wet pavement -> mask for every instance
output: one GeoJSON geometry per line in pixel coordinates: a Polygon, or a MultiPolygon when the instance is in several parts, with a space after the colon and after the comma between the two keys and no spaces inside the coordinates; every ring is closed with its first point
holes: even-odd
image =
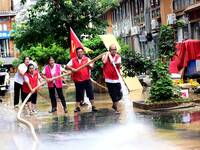
{"type": "MultiPolygon", "coordinates": [[[[126,114],[122,113],[120,115],[115,113],[111,108],[111,101],[108,94],[96,94],[96,104],[99,111],[96,113],[92,113],[88,107],[83,107],[81,113],[73,113],[74,106],[73,99],[74,95],[72,86],[65,91],[65,95],[67,99],[68,113],[64,114],[61,107],[60,102],[58,102],[58,112],[54,114],[49,114],[50,104],[48,97],[45,97],[45,93],[48,96],[47,92],[43,91],[38,97],[38,113],[34,115],[29,115],[25,109],[22,115],[33,124],[41,142],[39,149],[58,149],[86,149],[90,150],[101,149],[130,150],[128,149],[146,150],[153,149],[157,150],[164,149],[169,150],[173,149],[190,150],[200,150],[200,106],[197,106],[183,109],[164,111],[145,111],[137,109],[134,110],[135,115],[132,123],[128,124],[125,123],[126,118],[126,114]]],[[[16,110],[13,109],[13,89],[11,88],[4,97],[2,97],[3,102],[0,106],[0,137],[3,137],[0,143],[2,150],[6,149],[24,149],[23,144],[25,143],[31,146],[32,140],[30,132],[24,125],[17,123],[16,116],[16,110]]],[[[132,91],[130,94],[130,100],[139,100],[144,99],[147,95],[143,94],[142,91],[132,91]]],[[[123,104],[121,108],[123,112],[123,104]]]]}

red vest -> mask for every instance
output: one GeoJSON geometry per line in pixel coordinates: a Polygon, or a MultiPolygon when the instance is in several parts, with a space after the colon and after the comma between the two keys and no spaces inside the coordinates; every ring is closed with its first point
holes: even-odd
{"type": "MultiPolygon", "coordinates": [[[[90,71],[89,67],[85,67],[79,71],[72,74],[72,76],[71,76],[73,81],[75,82],[79,82],[87,80],[91,79],[90,78],[90,71]]],[[[72,61],[72,68],[76,68],[74,69],[78,68],[83,65],[87,63],[88,62],[88,58],[86,56],[82,56],[84,57],[82,58],[80,64],[77,57],[73,58],[72,61]]]]}
{"type": "MultiPolygon", "coordinates": [[[[25,73],[25,76],[27,76],[29,80],[30,86],[31,84],[32,89],[36,87],[38,84],[38,72],[36,71],[35,70],[33,76],[29,73],[25,73]]],[[[22,88],[23,92],[26,93],[30,93],[31,92],[29,88],[27,83],[25,82],[24,81],[22,88]]]]}
{"type": "MultiPolygon", "coordinates": [[[[46,83],[48,84],[48,87],[54,87],[54,83],[55,81],[56,88],[62,88],[62,78],[59,78],[54,81],[46,83]]],[[[47,78],[52,78],[51,69],[49,65],[46,65],[45,68],[45,73],[47,78]]],[[[55,75],[57,76],[61,75],[60,64],[55,64],[56,66],[55,75]]]]}
{"type": "MultiPolygon", "coordinates": [[[[119,78],[115,69],[109,58],[108,57],[108,61],[104,64],[103,69],[103,74],[105,79],[118,80],[119,78]]],[[[116,63],[119,57],[120,59],[120,55],[116,54],[115,58],[114,59],[114,60],[116,63]]],[[[118,71],[120,74],[120,66],[118,65],[116,65],[118,71]]]]}

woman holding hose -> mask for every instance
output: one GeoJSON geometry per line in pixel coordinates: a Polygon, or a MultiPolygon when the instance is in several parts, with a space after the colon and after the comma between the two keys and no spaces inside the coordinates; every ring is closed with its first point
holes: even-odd
{"type": "Polygon", "coordinates": [[[64,72],[66,73],[64,69],[62,68],[60,64],[55,63],[55,61],[53,57],[49,57],[48,59],[48,63],[44,68],[42,72],[43,76],[46,80],[48,85],[49,94],[51,101],[52,109],[48,112],[51,113],[56,112],[57,110],[57,103],[56,99],[55,90],[57,93],[59,98],[60,98],[63,108],[64,113],[67,113],[67,108],[65,99],[63,93],[62,86],[63,88],[62,81],[62,77],[55,79],[52,78],[61,75],[63,71],[64,72]]]}
{"type": "Polygon", "coordinates": [[[26,97],[27,97],[30,92],[32,92],[33,93],[29,99],[27,103],[28,107],[30,111],[30,114],[36,113],[36,109],[37,95],[37,91],[34,90],[35,86],[36,88],[38,84],[38,79],[41,83],[42,81],[42,79],[39,73],[35,69],[33,64],[29,64],[27,68],[27,71],[24,76],[24,82],[22,86],[23,93],[22,94],[22,101],[24,101],[26,97]]]}

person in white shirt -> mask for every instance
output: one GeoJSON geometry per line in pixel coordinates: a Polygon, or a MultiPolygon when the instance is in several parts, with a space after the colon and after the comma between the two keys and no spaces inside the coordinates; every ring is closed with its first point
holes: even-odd
{"type": "Polygon", "coordinates": [[[121,90],[121,84],[119,79],[120,73],[121,60],[121,56],[118,54],[117,53],[117,49],[115,45],[113,43],[109,48],[109,52],[108,52],[104,55],[102,59],[103,63],[103,73],[105,80],[109,93],[110,96],[113,102],[113,106],[111,107],[116,111],[114,112],[119,113],[118,104],[122,97],[123,96],[121,90]]]}
{"type": "Polygon", "coordinates": [[[23,61],[23,63],[18,66],[18,69],[16,75],[15,73],[14,82],[14,107],[18,107],[19,101],[19,97],[21,91],[21,98],[22,96],[22,87],[24,80],[24,74],[25,74],[27,70],[27,66],[29,65],[30,61],[30,57],[26,56],[23,61]]]}

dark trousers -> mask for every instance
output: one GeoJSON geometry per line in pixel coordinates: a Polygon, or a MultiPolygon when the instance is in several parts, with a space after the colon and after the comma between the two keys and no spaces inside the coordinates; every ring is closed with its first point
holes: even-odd
{"type": "Polygon", "coordinates": [[[19,97],[21,91],[21,99],[22,97],[22,85],[16,82],[14,82],[14,106],[19,104],[19,97]]]}
{"type": "Polygon", "coordinates": [[[75,81],[76,96],[76,102],[80,102],[84,100],[84,91],[86,91],[86,94],[89,99],[90,100],[94,100],[94,95],[93,88],[91,80],[84,80],[86,81],[76,82],[75,81]]]}
{"type": "Polygon", "coordinates": [[[123,95],[121,91],[121,84],[119,83],[106,83],[108,90],[110,96],[113,102],[118,102],[120,99],[121,101],[121,99],[123,95]]]}
{"type": "MultiPolygon", "coordinates": [[[[29,98],[27,102],[31,102],[32,104],[36,104],[37,102],[37,92],[35,93],[33,93],[30,98],[29,98]]],[[[22,95],[22,101],[23,103],[26,97],[27,97],[29,93],[27,93],[23,92],[22,95]]]]}
{"type": "Polygon", "coordinates": [[[66,102],[64,97],[62,88],[51,87],[47,88],[49,89],[49,94],[51,101],[52,109],[56,109],[57,107],[57,103],[56,99],[55,90],[57,91],[58,96],[60,99],[64,109],[66,109],[66,102]]]}

